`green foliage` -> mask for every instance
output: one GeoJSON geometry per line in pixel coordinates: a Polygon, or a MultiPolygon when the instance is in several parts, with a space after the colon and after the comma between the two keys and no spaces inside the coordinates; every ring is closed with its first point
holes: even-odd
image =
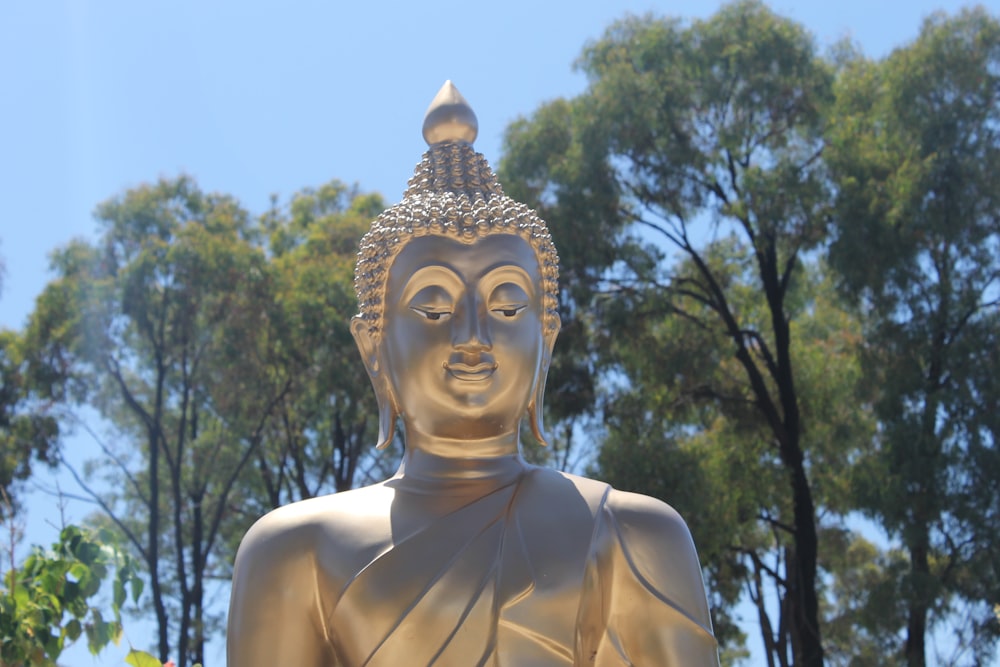
{"type": "Polygon", "coordinates": [[[111,546],[114,537],[105,532],[95,535],[70,525],[61,531],[59,540],[49,552],[36,547],[19,567],[6,573],[0,595],[0,663],[11,667],[54,665],[66,646],[85,635],[89,651],[96,656],[108,643],[118,643],[122,633],[121,612],[130,591],[132,601],[136,602],[144,589],[136,565],[129,555],[111,546]],[[104,582],[109,580],[113,570],[111,618],[107,620],[94,602],[104,582]]]}
{"type": "MultiPolygon", "coordinates": [[[[721,643],[729,651],[737,651],[744,639],[731,610],[746,592],[752,598],[770,595],[767,571],[782,567],[782,557],[794,544],[781,519],[792,512],[784,471],[769,442],[768,427],[754,407],[753,398],[737,364],[727,352],[725,333],[693,320],[667,314],[640,327],[611,326],[617,333],[609,343],[611,352],[633,378],[629,389],[614,396],[607,408],[607,429],[598,461],[599,473],[619,487],[667,499],[688,521],[706,571],[707,586],[712,595],[715,626],[721,643]]],[[[791,330],[799,401],[807,428],[802,438],[813,462],[811,479],[818,503],[832,513],[851,510],[849,458],[857,456],[874,431],[869,413],[856,407],[865,400],[860,392],[861,362],[857,349],[861,324],[841,307],[832,286],[817,265],[801,281],[791,330]]],[[[730,242],[706,252],[714,265],[730,267],[732,293],[741,295],[732,305],[748,320],[764,315],[757,295],[733,270],[747,264],[730,242]]],[[[835,567],[838,554],[821,545],[818,564],[826,571],[855,576],[844,567],[835,567]]],[[[693,302],[673,301],[690,313],[698,313],[693,302]]]]}
{"type": "Polygon", "coordinates": [[[360,477],[358,464],[367,459],[372,465],[371,476],[385,471],[381,464],[396,462],[390,452],[377,459],[366,458],[375,439],[376,404],[349,328],[350,319],[358,310],[352,280],[358,240],[385,205],[377,194],[364,194],[335,180],[317,189],[306,188],[294,195],[284,210],[275,206],[261,219],[276,281],[276,302],[279,308],[273,320],[282,327],[273,340],[287,354],[287,366],[297,377],[286,397],[276,405],[274,418],[268,422],[265,443],[258,458],[260,491],[248,500],[251,511],[257,509],[257,515],[279,505],[328,492],[350,489],[360,477]]]}
{"type": "Polygon", "coordinates": [[[853,393],[854,366],[842,373],[843,383],[827,392],[802,383],[823,376],[823,363],[851,355],[835,331],[811,349],[810,330],[846,324],[844,315],[811,295],[804,259],[824,241],[830,194],[821,163],[825,111],[832,101],[833,69],[819,58],[806,31],[756,2],[728,4],[708,20],[690,23],[652,17],[629,17],[612,25],[599,40],[587,46],[578,64],[589,78],[588,91],[573,100],[553,102],[508,129],[502,173],[514,179],[507,189],[524,197],[549,220],[568,271],[565,283],[572,323],[579,323],[570,358],[612,389],[600,407],[606,427],[599,472],[619,486],[650,492],[682,507],[710,567],[721,638],[737,649],[742,637],[724,618],[752,571],[770,581],[780,600],[780,621],[764,631],[768,653],[781,662],[794,653],[797,664],[821,664],[816,573],[817,547],[814,484],[833,491],[844,486],[831,465],[846,458],[831,443],[836,431],[854,427],[848,410],[839,410],[840,425],[825,432],[804,420],[838,413],[823,400],[853,393]]]}
{"type": "Polygon", "coordinates": [[[838,528],[830,528],[821,533],[821,546],[826,568],[832,579],[827,595],[825,632],[828,654],[832,663],[861,667],[905,664],[898,643],[899,628],[905,625],[906,607],[900,584],[907,565],[905,551],[894,547],[885,552],[857,533],[838,528]]]}
{"type": "MultiPolygon", "coordinates": [[[[163,667],[163,663],[150,654],[139,650],[131,649],[125,659],[125,662],[132,667],[163,667]]],[[[199,667],[197,665],[193,667],[199,667]]]]}
{"type": "Polygon", "coordinates": [[[162,663],[153,656],[148,653],[132,649],[125,658],[125,663],[133,667],[162,667],[162,663]]]}
{"type": "Polygon", "coordinates": [[[593,312],[590,306],[606,272],[625,257],[624,253],[630,250],[610,241],[618,236],[619,187],[604,158],[603,141],[591,140],[591,133],[600,133],[601,125],[585,123],[587,110],[575,100],[557,100],[536,111],[530,119],[519,119],[508,127],[504,136],[504,156],[496,170],[509,195],[532,206],[546,222],[559,245],[560,259],[560,315],[562,325],[547,378],[545,408],[550,450],[539,450],[526,432],[527,453],[538,463],[550,461],[565,469],[573,454],[573,432],[593,410],[598,397],[597,370],[593,361],[597,351],[589,334],[593,312]]]}
{"type": "Polygon", "coordinates": [[[876,519],[906,547],[908,561],[897,584],[906,609],[904,654],[909,665],[924,665],[928,625],[948,618],[960,642],[978,661],[995,652],[1000,629],[989,607],[1000,595],[998,535],[1000,531],[1000,455],[998,451],[1000,386],[995,379],[1000,343],[1000,133],[1000,22],[979,8],[948,17],[939,13],[926,21],[918,38],[879,63],[856,58],[846,62],[838,82],[837,103],[831,126],[828,162],[839,185],[836,213],[836,238],[829,253],[846,293],[865,311],[865,378],[875,391],[875,410],[881,427],[865,475],[858,476],[852,490],[857,507],[876,519]]]}
{"type": "Polygon", "coordinates": [[[104,419],[115,446],[95,433],[104,456],[90,464],[90,473],[104,476],[109,492],[92,495],[144,565],[149,578],[149,601],[158,626],[158,653],[164,660],[172,651],[168,630],[176,633],[175,650],[181,663],[200,662],[206,635],[222,623],[219,614],[205,606],[209,578],[228,576],[238,539],[255,519],[276,505],[353,485],[359,461],[374,440],[375,412],[368,379],[355,352],[347,323],[356,311],[352,273],[357,237],[382,200],[335,182],[298,193],[284,210],[276,206],[256,220],[227,195],[203,193],[191,178],[181,177],[135,188],[98,206],[102,234],[97,244],[75,242],[53,254],[56,276],[39,298],[27,329],[35,358],[52,360],[60,372],[47,380],[53,396],[66,403],[88,405],[104,419]]]}
{"type": "MultiPolygon", "coordinates": [[[[650,16],[625,18],[586,48],[578,64],[589,80],[587,92],[571,100],[554,100],[507,129],[502,169],[508,190],[537,207],[552,227],[566,268],[563,314],[573,334],[559,355],[586,380],[573,411],[596,411],[605,424],[598,472],[621,486],[666,498],[686,515],[706,563],[721,637],[728,647],[741,641],[726,614],[742,593],[757,604],[765,649],[775,664],[821,664],[815,621],[822,617],[829,656],[848,665],[893,659],[922,665],[927,623],[949,618],[973,660],[986,660],[999,630],[989,602],[997,599],[1000,474],[997,440],[1000,258],[1000,24],[980,9],[930,17],[917,40],[876,63],[843,46],[827,62],[818,57],[806,31],[756,2],[735,2],[704,21],[684,22],[650,16]],[[905,548],[882,552],[844,529],[839,518],[859,510],[878,521],[905,548]]],[[[554,383],[557,419],[574,413],[560,407],[559,382],[554,383]]]]}
{"type": "Polygon", "coordinates": [[[57,459],[59,430],[57,420],[46,405],[44,392],[40,389],[25,357],[25,339],[14,331],[0,330],[0,492],[6,501],[0,504],[0,521],[11,518],[7,514],[16,510],[16,484],[32,475],[33,464],[53,465],[57,459]]]}
{"type": "MultiPolygon", "coordinates": [[[[156,667],[171,666],[174,664],[171,660],[164,664],[150,654],[139,650],[131,649],[125,659],[125,662],[132,667],[156,667]]],[[[195,663],[191,667],[202,667],[201,663],[195,663]]]]}

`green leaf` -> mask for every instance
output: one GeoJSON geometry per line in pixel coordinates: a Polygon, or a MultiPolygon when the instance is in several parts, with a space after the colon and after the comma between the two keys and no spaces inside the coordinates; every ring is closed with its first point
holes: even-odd
{"type": "Polygon", "coordinates": [[[67,624],[64,630],[67,638],[72,642],[79,638],[82,632],[82,627],[80,621],[77,619],[72,619],[67,624]]]}
{"type": "Polygon", "coordinates": [[[90,569],[84,564],[80,562],[77,562],[69,567],[69,575],[73,577],[77,582],[81,582],[90,576],[90,569]]]}
{"type": "Polygon", "coordinates": [[[130,582],[132,590],[132,595],[133,603],[138,603],[138,600],[143,591],[144,585],[144,581],[136,575],[131,578],[130,582]]]}
{"type": "Polygon", "coordinates": [[[133,667],[162,667],[162,663],[156,658],[148,653],[132,649],[125,658],[125,662],[133,667]]]}
{"type": "Polygon", "coordinates": [[[126,600],[126,592],[123,583],[120,579],[116,578],[113,584],[113,604],[116,609],[120,609],[126,600]]]}

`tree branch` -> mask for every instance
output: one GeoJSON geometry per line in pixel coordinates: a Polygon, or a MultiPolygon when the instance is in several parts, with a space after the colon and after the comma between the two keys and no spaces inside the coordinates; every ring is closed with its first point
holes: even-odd
{"type": "Polygon", "coordinates": [[[68,469],[77,483],[92,500],[90,500],[100,506],[106,515],[114,522],[140,554],[145,561],[147,558],[147,552],[139,540],[129,527],[123,523],[103,498],[99,495],[87,484],[83,480],[76,470],[70,463],[63,461],[63,465],[68,469]]]}

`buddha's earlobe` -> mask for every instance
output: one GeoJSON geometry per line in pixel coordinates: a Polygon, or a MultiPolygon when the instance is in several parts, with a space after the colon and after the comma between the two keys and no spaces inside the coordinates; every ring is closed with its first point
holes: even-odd
{"type": "Polygon", "coordinates": [[[393,439],[395,432],[395,423],[398,415],[392,404],[392,400],[386,400],[379,396],[377,399],[379,414],[379,428],[377,450],[383,450],[387,448],[393,439]]]}
{"type": "Polygon", "coordinates": [[[385,449],[393,439],[395,430],[395,424],[398,414],[389,379],[382,370],[382,365],[379,358],[379,345],[370,332],[368,323],[360,317],[355,316],[351,322],[351,332],[355,340],[376,395],[377,402],[379,431],[376,449],[385,449]]]}
{"type": "Polygon", "coordinates": [[[532,435],[543,446],[549,446],[544,436],[543,417],[543,400],[548,371],[551,363],[553,347],[558,334],[559,324],[557,319],[556,325],[551,331],[544,334],[543,343],[544,347],[540,373],[536,384],[534,393],[528,405],[527,412],[532,435]]]}
{"type": "Polygon", "coordinates": [[[536,390],[536,395],[529,404],[527,409],[527,413],[532,434],[541,446],[547,447],[548,445],[543,433],[542,410],[539,406],[541,405],[540,394],[544,392],[544,379],[539,381],[540,390],[536,390]]]}

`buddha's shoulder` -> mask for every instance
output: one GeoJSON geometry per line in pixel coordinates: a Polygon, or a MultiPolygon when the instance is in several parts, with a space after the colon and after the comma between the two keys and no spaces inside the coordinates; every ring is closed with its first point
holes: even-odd
{"type": "Polygon", "coordinates": [[[697,557],[689,528],[679,513],[667,503],[649,496],[615,489],[606,483],[585,477],[550,470],[545,472],[542,478],[548,486],[571,485],[596,511],[614,523],[614,532],[631,550],[650,551],[665,550],[670,553],[692,559],[697,563],[697,557]]]}
{"type": "Polygon", "coordinates": [[[607,533],[609,542],[625,556],[623,562],[642,585],[656,591],[659,596],[669,600],[705,628],[711,628],[699,560],[689,528],[679,513],[663,501],[641,494],[612,490],[608,495],[605,515],[612,526],[607,533]]]}
{"type": "Polygon", "coordinates": [[[670,544],[680,547],[693,549],[693,544],[689,528],[679,513],[667,503],[655,498],[641,494],[611,489],[607,497],[606,508],[613,517],[624,537],[636,540],[654,540],[662,544],[670,544]]]}
{"type": "Polygon", "coordinates": [[[556,507],[563,504],[568,497],[577,496],[583,499],[595,510],[605,501],[608,492],[612,490],[610,486],[604,482],[541,466],[532,466],[529,473],[525,478],[524,491],[535,494],[541,493],[553,496],[555,500],[561,501],[554,503],[556,507]]]}
{"type": "Polygon", "coordinates": [[[272,558],[281,558],[285,555],[324,552],[331,550],[350,549],[363,536],[378,536],[383,522],[387,532],[389,512],[393,497],[393,490],[382,483],[300,501],[274,509],[256,521],[243,538],[239,551],[243,559],[266,553],[272,558]]]}

